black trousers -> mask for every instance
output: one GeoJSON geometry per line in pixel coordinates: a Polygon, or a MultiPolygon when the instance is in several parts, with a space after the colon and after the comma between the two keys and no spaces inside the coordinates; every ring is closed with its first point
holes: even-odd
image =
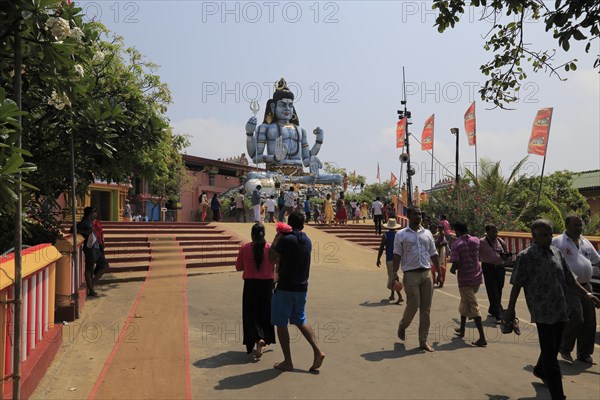
{"type": "Polygon", "coordinates": [[[563,389],[561,372],[557,357],[561,343],[563,331],[565,326],[565,322],[559,322],[552,324],[548,324],[536,323],[537,327],[540,348],[541,352],[534,370],[538,376],[543,378],[549,389],[552,400],[561,400],[566,398],[563,389]]]}
{"type": "Polygon", "coordinates": [[[377,234],[382,234],[382,223],[383,215],[374,215],[374,217],[375,229],[377,234]]]}
{"type": "MultiPolygon", "coordinates": [[[[575,341],[577,341],[577,357],[583,359],[593,354],[596,331],[596,310],[593,302],[574,288],[567,287],[567,301],[569,316],[569,320],[566,325],[563,334],[560,352],[571,353],[575,346],[575,341]]],[[[585,283],[581,285],[591,293],[592,288],[590,283],[585,283]]]]}
{"type": "Polygon", "coordinates": [[[505,281],[505,269],[503,265],[495,265],[486,263],[482,263],[482,267],[486,291],[490,305],[488,311],[488,313],[500,320],[503,309],[502,304],[501,306],[502,293],[505,281]]]}
{"type": "Polygon", "coordinates": [[[265,344],[271,344],[276,343],[275,338],[275,331],[273,325],[271,325],[271,303],[273,288],[273,280],[251,279],[245,279],[244,284],[242,300],[243,330],[243,344],[246,345],[247,354],[251,353],[257,341],[261,339],[265,341],[265,344]]]}

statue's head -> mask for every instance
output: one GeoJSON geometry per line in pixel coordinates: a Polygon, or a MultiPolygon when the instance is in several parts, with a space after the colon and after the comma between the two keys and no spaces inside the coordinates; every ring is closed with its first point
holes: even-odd
{"type": "Polygon", "coordinates": [[[299,125],[299,119],[297,115],[293,104],[294,98],[294,94],[288,89],[287,84],[284,78],[281,78],[275,85],[275,91],[272,98],[267,103],[265,110],[265,115],[263,123],[269,124],[276,121],[291,123],[295,125],[299,125]]]}

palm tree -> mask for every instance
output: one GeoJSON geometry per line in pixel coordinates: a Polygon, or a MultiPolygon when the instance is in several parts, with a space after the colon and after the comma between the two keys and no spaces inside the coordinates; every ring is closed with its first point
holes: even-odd
{"type": "Polygon", "coordinates": [[[494,162],[486,158],[481,158],[479,165],[479,174],[477,176],[467,168],[466,172],[466,176],[473,181],[475,185],[487,193],[492,194],[496,201],[497,206],[504,203],[509,192],[511,184],[514,182],[520,170],[529,157],[526,156],[518,162],[507,179],[504,178],[501,173],[500,161],[494,162]]]}

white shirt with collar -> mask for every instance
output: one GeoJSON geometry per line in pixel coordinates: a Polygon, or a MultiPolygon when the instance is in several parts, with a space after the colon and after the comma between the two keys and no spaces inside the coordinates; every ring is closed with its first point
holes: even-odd
{"type": "Polygon", "coordinates": [[[383,204],[381,201],[377,200],[372,204],[373,214],[374,215],[382,215],[383,204]]]}
{"type": "Polygon", "coordinates": [[[285,201],[285,206],[294,208],[296,207],[296,203],[295,203],[297,196],[297,194],[293,191],[290,191],[286,192],[284,197],[285,201]]]}
{"type": "Polygon", "coordinates": [[[576,245],[572,238],[569,237],[566,232],[561,235],[554,237],[552,241],[552,246],[557,247],[560,251],[572,272],[576,276],[579,283],[588,283],[591,279],[593,272],[593,265],[600,262],[600,256],[594,247],[588,240],[581,236],[579,240],[579,249],[576,245]]]}
{"type": "Polygon", "coordinates": [[[431,269],[431,257],[438,255],[435,245],[434,239],[430,231],[422,227],[415,231],[408,226],[397,233],[394,239],[394,254],[401,256],[401,268],[403,272],[423,268],[431,269]]]}

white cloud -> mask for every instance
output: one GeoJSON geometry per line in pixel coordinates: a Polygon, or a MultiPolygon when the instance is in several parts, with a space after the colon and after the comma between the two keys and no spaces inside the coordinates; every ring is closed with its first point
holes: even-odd
{"type": "Polygon", "coordinates": [[[177,133],[189,135],[189,139],[192,144],[184,151],[189,155],[214,159],[231,157],[246,153],[244,125],[225,123],[213,118],[206,119],[200,118],[171,122],[177,133]],[[239,138],[234,140],[231,138],[239,138]]]}

